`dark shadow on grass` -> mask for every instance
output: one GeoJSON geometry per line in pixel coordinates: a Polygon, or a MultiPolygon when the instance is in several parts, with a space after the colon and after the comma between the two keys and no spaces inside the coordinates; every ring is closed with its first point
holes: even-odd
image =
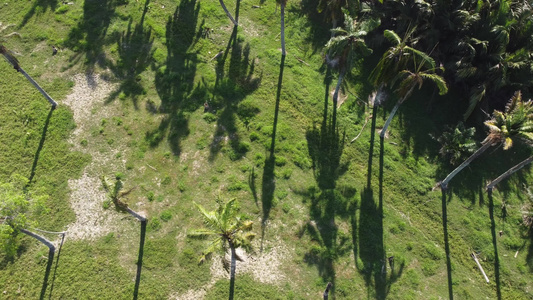
{"type": "Polygon", "coordinates": [[[497,293],[497,298],[498,300],[502,299],[501,291],[500,272],[500,264],[499,259],[497,242],[496,233],[494,214],[493,190],[492,188],[491,188],[487,190],[489,203],[489,214],[491,222],[491,229],[492,239],[494,251],[494,263],[495,277],[497,293]]]}
{"type": "Polygon", "coordinates": [[[181,140],[189,134],[189,122],[190,114],[200,108],[207,99],[207,84],[203,79],[195,83],[196,69],[198,62],[198,53],[191,50],[194,41],[196,26],[201,5],[195,0],[185,0],[180,2],[173,15],[168,17],[165,39],[167,52],[166,61],[162,64],[155,63],[153,67],[156,71],[155,84],[161,103],[159,107],[154,107],[153,112],[164,116],[157,127],[145,133],[145,142],[151,147],[156,147],[166,138],[174,155],[179,156],[181,152],[181,140]]]}
{"type": "Polygon", "coordinates": [[[73,65],[80,61],[81,58],[85,57],[85,62],[91,73],[95,65],[105,68],[108,62],[104,49],[104,46],[114,43],[117,38],[112,35],[108,35],[107,32],[112,19],[115,14],[115,8],[120,2],[116,0],[85,0],[83,6],[83,17],[77,25],[71,29],[65,42],[64,45],[70,48],[75,54],[69,60],[70,65],[73,65]]]}
{"type": "Polygon", "coordinates": [[[153,57],[154,49],[152,48],[154,39],[152,36],[152,32],[150,27],[145,28],[144,23],[145,16],[148,10],[150,0],[146,0],[142,16],[140,22],[132,28],[133,20],[130,16],[130,18],[127,30],[120,35],[115,35],[116,39],[117,47],[119,58],[116,64],[110,63],[109,67],[115,76],[120,82],[119,87],[110,95],[106,101],[108,103],[114,100],[120,95],[121,100],[125,96],[131,98],[136,109],[139,107],[137,101],[139,95],[147,94],[143,86],[141,74],[147,69],[153,57]]]}
{"type": "Polygon", "coordinates": [[[257,176],[255,172],[255,167],[252,166],[252,168],[249,175],[248,181],[248,185],[252,193],[256,206],[258,206],[258,198],[257,191],[256,180],[257,176]]]}
{"type": "Polygon", "coordinates": [[[335,296],[335,285],[336,273],[334,264],[337,258],[341,257],[350,252],[352,247],[348,235],[339,234],[339,229],[335,221],[336,216],[345,219],[355,216],[355,202],[352,197],[358,192],[352,187],[337,187],[337,180],[348,170],[348,163],[340,163],[345,144],[345,133],[340,134],[338,129],[333,123],[333,118],[328,112],[329,87],[331,83],[331,72],[328,67],[324,82],[326,90],[325,94],[323,118],[320,124],[314,124],[306,133],[309,156],[312,160],[313,173],[319,189],[313,188],[307,191],[306,199],[310,199],[310,221],[305,225],[300,235],[307,233],[311,239],[313,244],[311,248],[304,256],[304,261],[310,265],[316,266],[324,284],[332,283],[331,295],[335,296]]]}
{"type": "Polygon", "coordinates": [[[272,202],[276,185],[274,172],[275,166],[275,152],[276,136],[279,112],[279,105],[281,96],[281,92],[283,80],[283,75],[286,56],[282,55],[281,58],[276,97],[272,134],[269,157],[265,161],[262,178],[262,192],[261,196],[263,216],[261,225],[262,229],[261,244],[260,251],[263,252],[263,243],[265,238],[267,223],[269,219],[272,206],[272,202]]]}
{"type": "Polygon", "coordinates": [[[64,242],[65,236],[66,233],[63,233],[61,239],[56,259],[55,267],[54,268],[54,272],[52,277],[52,281],[49,294],[49,299],[52,299],[53,292],[56,275],[57,268],[59,264],[59,260],[61,252],[62,247],[64,242]]]}
{"type": "Polygon", "coordinates": [[[50,274],[54,259],[55,249],[49,249],[47,265],[46,268],[40,295],[39,299],[41,299],[41,300],[45,298],[46,291],[48,286],[48,279],[50,274]]]}
{"type": "Polygon", "coordinates": [[[57,6],[57,0],[35,0],[31,8],[25,15],[21,23],[18,27],[20,28],[24,27],[31,18],[36,14],[41,14],[45,12],[49,9],[52,11],[55,11],[57,6]]]}
{"type": "Polygon", "coordinates": [[[134,290],[133,299],[138,299],[138,294],[140,283],[141,278],[142,264],[144,252],[144,248],[146,231],[147,222],[146,218],[139,221],[141,222],[140,237],[139,249],[137,263],[137,269],[135,283],[134,290]]]}
{"type": "MultiPolygon", "coordinates": [[[[319,1],[317,0],[302,0],[299,8],[295,8],[295,6],[290,6],[288,10],[290,14],[295,14],[301,16],[307,16],[309,29],[309,35],[306,40],[312,44],[313,54],[317,52],[322,50],[324,45],[326,44],[332,34],[330,32],[331,24],[325,22],[324,14],[319,13],[317,9],[319,1]]],[[[339,22],[338,24],[340,25],[343,23],[339,22]]]]}
{"type": "Polygon", "coordinates": [[[448,288],[449,300],[453,300],[453,290],[452,271],[450,251],[448,236],[447,219],[447,194],[446,190],[442,190],[442,217],[443,231],[445,247],[446,258],[447,274],[448,288]]]}
{"type": "Polygon", "coordinates": [[[49,112],[44,125],[39,145],[35,154],[30,175],[28,178],[28,184],[26,187],[30,185],[35,175],[37,166],[39,159],[40,154],[44,145],[45,139],[46,141],[46,136],[48,129],[48,128],[52,114],[53,114],[54,108],[52,107],[49,112]]]}
{"type": "MultiPolygon", "coordinates": [[[[241,143],[241,139],[237,131],[236,116],[252,118],[258,111],[251,111],[251,116],[244,116],[246,108],[241,103],[247,96],[252,93],[258,88],[261,81],[261,76],[255,77],[255,59],[250,57],[251,48],[249,44],[244,45],[242,40],[237,37],[238,27],[234,26],[232,33],[225,51],[221,57],[216,61],[216,71],[217,75],[215,85],[213,92],[214,97],[211,106],[218,109],[216,129],[210,147],[210,153],[209,160],[214,160],[218,154],[225,146],[226,139],[228,140],[230,149],[223,149],[233,161],[241,159],[247,152],[250,148],[241,143]],[[226,62],[229,56],[229,64],[226,69],[226,62]]],[[[248,107],[254,107],[253,102],[248,102],[248,107]]]]}

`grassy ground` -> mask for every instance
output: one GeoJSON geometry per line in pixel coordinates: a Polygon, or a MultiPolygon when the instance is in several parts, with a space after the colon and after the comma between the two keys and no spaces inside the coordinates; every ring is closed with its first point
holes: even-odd
{"type": "Polygon", "coordinates": [[[192,200],[214,210],[216,198],[238,198],[242,212],[253,218],[257,235],[255,255],[237,267],[236,298],[318,299],[329,281],[334,284],[333,298],[439,299],[450,295],[442,220],[442,200],[447,204],[447,227],[450,248],[451,290],[457,299],[482,298],[525,299],[531,296],[532,244],[520,224],[522,203],[529,201],[524,191],[532,175],[526,170],[502,185],[490,199],[482,186],[528,154],[518,146],[506,153],[500,149],[490,152],[452,182],[449,195],[430,190],[450,169],[438,156],[438,145],[428,134],[439,134],[445,123],[455,123],[458,94],[428,101],[433,90],[421,90],[402,106],[383,145],[376,134],[393,103],[372,110],[365,102],[371,89],[366,79],[373,57],[359,65],[345,91],[346,99],[338,111],[338,130],[331,130],[331,92],[337,78],[323,67],[321,50],[329,34],[314,11],[315,1],[288,1],[286,25],[288,57],[282,62],[279,41],[279,15],[273,3],[225,1],[231,12],[238,6],[239,30],[234,30],[217,1],[108,1],[63,2],[57,1],[10,2],[0,8],[3,32],[5,45],[15,52],[22,66],[59,102],[59,108],[51,112],[46,101],[6,63],[0,63],[0,88],[2,92],[0,178],[5,181],[15,172],[32,178],[31,188],[44,189],[50,196],[50,214],[39,221],[42,229],[58,231],[69,229],[81,213],[74,203],[75,183],[89,178],[89,193],[85,202],[97,201],[89,227],[100,228],[93,236],[67,237],[47,282],[43,284],[47,248],[23,237],[17,258],[0,260],[0,291],[5,299],[26,298],[131,298],[135,291],[140,226],[133,218],[106,206],[98,176],[121,177],[126,189],[135,188],[123,201],[149,217],[138,294],[140,299],[183,298],[226,298],[229,281],[218,260],[198,266],[197,259],[204,243],[187,239],[186,231],[203,226],[192,200]],[[102,99],[87,98],[91,105],[83,110],[72,105],[84,95],[71,96],[84,79],[87,86],[110,86],[102,99]],[[486,284],[469,254],[476,250],[491,282],[486,284]],[[350,143],[368,118],[369,122],[356,142],[350,143]],[[56,56],[51,55],[52,44],[61,50],[56,56]],[[384,261],[394,255],[394,269],[384,261]],[[212,112],[204,113],[204,102],[208,102],[212,112]],[[224,53],[219,59],[212,59],[220,50],[224,53]],[[86,118],[75,119],[84,111],[86,118]]]}

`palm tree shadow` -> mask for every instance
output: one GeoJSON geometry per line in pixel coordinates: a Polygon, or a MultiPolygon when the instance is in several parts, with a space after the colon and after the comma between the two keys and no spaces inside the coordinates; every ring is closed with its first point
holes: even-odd
{"type": "Polygon", "coordinates": [[[500,267],[498,251],[496,235],[496,230],[495,226],[494,213],[493,190],[492,187],[487,190],[488,194],[489,206],[489,214],[491,222],[491,229],[492,239],[494,251],[494,261],[495,279],[496,283],[497,295],[498,300],[502,299],[501,293],[500,272],[500,267]]]}
{"type": "Polygon", "coordinates": [[[32,166],[31,172],[29,177],[28,178],[28,185],[31,183],[35,175],[37,166],[39,159],[40,154],[44,145],[45,139],[46,141],[46,136],[51,117],[53,113],[54,109],[54,107],[52,107],[49,112],[44,125],[40,142],[36,152],[34,156],[34,160],[32,166]]]}
{"type": "Polygon", "coordinates": [[[49,249],[47,265],[46,268],[40,295],[39,299],[44,299],[48,285],[48,279],[50,274],[54,259],[55,249],[49,249]]]}
{"type": "Polygon", "coordinates": [[[18,27],[20,28],[24,27],[31,18],[37,13],[43,13],[47,11],[49,7],[51,11],[55,11],[56,9],[57,4],[57,0],[39,0],[35,1],[32,7],[25,15],[21,23],[18,27]]]}
{"type": "Polygon", "coordinates": [[[130,17],[127,31],[120,34],[115,35],[119,57],[118,61],[114,66],[111,62],[110,68],[113,73],[121,82],[118,88],[110,95],[106,101],[108,103],[114,100],[123,93],[126,96],[131,97],[135,108],[138,109],[137,99],[139,95],[146,93],[141,83],[141,74],[145,71],[153,57],[154,49],[152,48],[154,39],[150,27],[145,28],[144,23],[145,16],[148,10],[150,0],[146,0],[144,9],[140,23],[136,24],[132,30],[133,19],[130,17]]]}
{"type": "Polygon", "coordinates": [[[142,264],[144,252],[145,237],[146,231],[147,221],[145,218],[144,220],[140,220],[141,224],[140,239],[138,256],[137,263],[137,269],[135,282],[133,299],[137,299],[138,298],[138,294],[140,283],[142,267],[142,264]]]}
{"type": "Polygon", "coordinates": [[[159,106],[148,107],[152,113],[165,115],[157,127],[145,133],[145,140],[150,147],[156,147],[166,138],[174,155],[181,155],[181,140],[189,134],[189,123],[190,113],[202,106],[205,101],[207,90],[207,83],[203,80],[195,84],[196,67],[198,60],[198,53],[190,51],[194,41],[196,26],[201,5],[195,0],[183,0],[177,7],[173,15],[168,18],[165,37],[167,53],[166,62],[161,65],[155,62],[152,67],[156,70],[155,85],[161,102],[159,106]]]}
{"type": "Polygon", "coordinates": [[[240,137],[237,132],[236,119],[236,114],[239,114],[239,104],[246,96],[250,94],[258,88],[262,78],[255,76],[255,59],[249,57],[251,49],[249,44],[243,45],[242,41],[237,37],[238,27],[234,25],[233,30],[225,51],[217,60],[216,65],[216,79],[213,93],[216,98],[211,101],[215,102],[211,105],[220,108],[221,111],[217,113],[218,117],[215,132],[210,147],[210,153],[209,160],[213,161],[222,148],[225,140],[224,136],[227,135],[232,152],[230,158],[235,161],[242,158],[249,149],[240,147],[240,137]],[[226,75],[226,62],[229,55],[229,62],[226,75]]]}
{"type": "MultiPolygon", "coordinates": [[[[56,275],[57,268],[59,264],[59,260],[66,233],[63,233],[62,236],[58,251],[55,265],[54,270],[53,276],[52,277],[52,281],[48,298],[51,299],[52,297],[54,286],[56,275]]],[[[43,282],[43,287],[41,293],[41,295],[45,295],[43,293],[43,290],[47,290],[46,289],[43,282]]]]}
{"type": "Polygon", "coordinates": [[[350,217],[355,215],[355,206],[351,199],[356,192],[353,188],[343,194],[337,188],[337,179],[348,170],[348,163],[340,163],[345,144],[345,133],[340,134],[337,127],[333,124],[333,116],[328,115],[328,109],[329,87],[331,83],[331,71],[328,67],[324,82],[326,90],[325,94],[323,119],[320,125],[315,123],[306,133],[308,152],[312,160],[313,173],[318,186],[318,192],[313,189],[308,191],[306,197],[311,199],[310,208],[310,220],[302,230],[301,235],[306,231],[315,245],[304,255],[304,259],[308,264],[316,266],[324,283],[332,282],[331,291],[335,295],[335,280],[336,274],[333,261],[349,252],[352,246],[349,241],[349,237],[344,235],[338,235],[338,227],[335,222],[335,216],[350,217]]]}
{"type": "Polygon", "coordinates": [[[447,193],[446,189],[442,189],[442,215],[443,231],[445,246],[446,259],[447,273],[448,287],[449,299],[453,300],[452,272],[452,269],[450,251],[448,236],[447,221],[447,193]]]}
{"type": "Polygon", "coordinates": [[[96,64],[105,69],[108,60],[103,49],[104,46],[112,43],[114,39],[106,34],[115,12],[115,7],[119,5],[118,1],[108,0],[101,0],[99,1],[84,1],[83,8],[83,17],[79,23],[69,31],[68,37],[64,44],[73,50],[76,54],[69,58],[70,65],[74,65],[85,55],[85,62],[88,66],[90,72],[96,64]]]}
{"type": "Polygon", "coordinates": [[[261,227],[262,229],[261,244],[260,251],[263,252],[263,242],[265,237],[267,224],[272,206],[272,202],[276,185],[274,176],[275,164],[275,150],[276,136],[279,112],[279,106],[282,86],[285,61],[286,56],[281,55],[280,70],[277,89],[273,125],[269,156],[265,161],[262,177],[262,190],[261,197],[263,214],[261,227]]]}

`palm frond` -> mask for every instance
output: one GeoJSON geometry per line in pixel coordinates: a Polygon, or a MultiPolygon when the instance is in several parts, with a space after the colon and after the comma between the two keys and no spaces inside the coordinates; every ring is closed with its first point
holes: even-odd
{"type": "Polygon", "coordinates": [[[466,111],[463,116],[465,120],[469,117],[474,110],[478,103],[484,98],[486,92],[486,88],[483,84],[480,88],[474,90],[471,95],[469,99],[469,105],[466,111]]]}
{"type": "Polygon", "coordinates": [[[397,45],[401,44],[401,39],[397,33],[391,30],[385,30],[384,33],[385,38],[386,38],[392,43],[395,45],[397,45]]]}
{"type": "Polygon", "coordinates": [[[448,88],[445,80],[440,76],[436,74],[426,73],[420,73],[420,76],[425,80],[430,80],[436,84],[439,90],[439,95],[443,95],[447,93],[448,92],[448,88]]]}

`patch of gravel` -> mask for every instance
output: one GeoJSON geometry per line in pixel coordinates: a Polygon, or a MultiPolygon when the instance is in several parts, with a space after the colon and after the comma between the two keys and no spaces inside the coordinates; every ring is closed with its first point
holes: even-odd
{"type": "Polygon", "coordinates": [[[68,182],[71,192],[71,205],[76,215],[76,221],[67,227],[67,237],[70,239],[87,239],[91,240],[105,235],[117,229],[116,222],[118,218],[117,214],[112,212],[112,210],[104,210],[103,203],[106,199],[106,195],[104,191],[99,189],[101,183],[99,179],[83,174],[80,179],[70,180],[68,182]]]}
{"type": "Polygon", "coordinates": [[[81,139],[90,134],[89,130],[103,118],[109,117],[109,110],[103,107],[107,98],[115,89],[116,85],[105,80],[100,76],[92,74],[76,74],[72,79],[75,84],[72,91],[62,103],[69,106],[72,110],[76,127],[70,139],[74,150],[90,154],[92,158],[91,162],[86,168],[81,178],[67,181],[71,190],[70,202],[76,216],[76,221],[67,227],[67,237],[75,239],[94,239],[105,235],[117,229],[120,216],[111,210],[104,210],[103,203],[106,199],[106,194],[101,188],[101,180],[96,176],[91,176],[89,170],[97,169],[103,165],[112,167],[114,156],[118,150],[106,155],[101,154],[97,151],[93,151],[80,145],[81,139]]]}
{"type": "MultiPolygon", "coordinates": [[[[236,279],[238,282],[239,274],[250,274],[256,281],[268,284],[280,285],[282,282],[286,282],[287,278],[281,269],[282,264],[287,258],[291,256],[287,248],[279,244],[270,247],[262,253],[248,254],[241,249],[237,249],[237,254],[243,261],[237,261],[236,270],[236,279]]],[[[175,294],[170,295],[169,299],[183,300],[188,299],[204,299],[207,291],[213,287],[217,280],[224,278],[229,278],[229,274],[223,267],[221,257],[216,255],[212,257],[212,262],[210,270],[212,276],[211,280],[207,285],[203,286],[198,290],[189,290],[183,294],[179,295],[175,294]]],[[[254,249],[259,249],[259,241],[255,242],[254,249]]],[[[226,253],[226,259],[230,260],[230,252],[226,253]]]]}
{"type": "Polygon", "coordinates": [[[90,128],[90,125],[97,124],[100,119],[108,116],[106,112],[108,110],[99,110],[98,115],[101,118],[96,118],[93,114],[93,109],[97,109],[98,106],[103,106],[106,100],[115,89],[117,85],[104,80],[101,76],[90,73],[86,74],[80,74],[74,75],[72,79],[75,83],[72,93],[68,95],[62,103],[67,105],[73,110],[75,122],[77,126],[73,133],[74,138],[78,136],[83,132],[86,131],[90,128]]]}

